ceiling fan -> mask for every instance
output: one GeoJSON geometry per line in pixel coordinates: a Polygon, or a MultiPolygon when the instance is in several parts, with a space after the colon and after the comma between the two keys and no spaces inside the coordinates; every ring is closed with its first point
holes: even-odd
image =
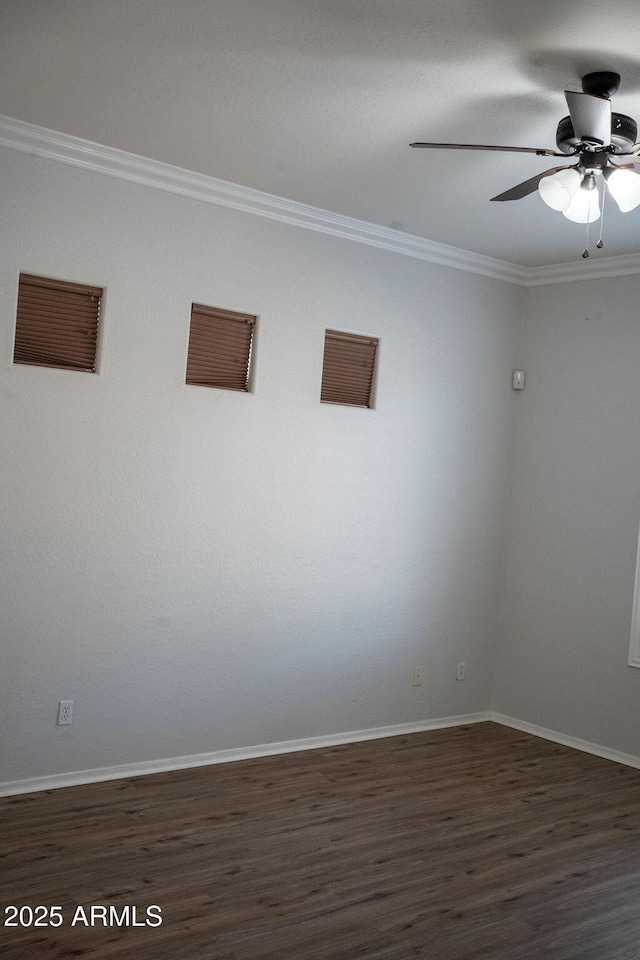
{"type": "MultiPolygon", "coordinates": [[[[607,70],[586,74],[582,80],[582,92],[564,91],[570,115],[559,121],[556,134],[556,150],[543,148],[465,144],[415,142],[410,147],[433,149],[451,149],[530,153],[544,157],[573,157],[577,162],[548,169],[494,197],[493,201],[517,200],[526,197],[537,189],[547,205],[563,213],[571,221],[588,224],[602,217],[598,186],[602,182],[602,202],[605,195],[604,183],[622,212],[627,212],[640,204],[640,175],[633,170],[633,164],[640,164],[640,145],[637,141],[637,123],[628,116],[612,112],[610,97],[617,91],[620,83],[620,75],[607,70]],[[613,159],[622,159],[623,163],[616,163],[613,159]]],[[[598,248],[604,246],[600,237],[598,248]]],[[[586,248],[582,256],[589,255],[586,248]]]]}

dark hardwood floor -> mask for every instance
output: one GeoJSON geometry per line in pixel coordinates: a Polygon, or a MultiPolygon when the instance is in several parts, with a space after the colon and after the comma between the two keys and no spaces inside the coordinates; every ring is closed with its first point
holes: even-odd
{"type": "Polygon", "coordinates": [[[106,960],[411,960],[638,960],[640,956],[640,772],[488,723],[229,764],[0,799],[0,903],[4,923],[6,906],[60,906],[63,922],[59,927],[1,927],[0,938],[2,960],[79,957],[106,960]],[[116,920],[132,923],[134,905],[137,926],[102,925],[115,919],[98,911],[94,927],[72,922],[80,905],[89,921],[91,905],[114,906],[116,920]],[[161,907],[162,925],[145,925],[149,905],[161,907]]]}

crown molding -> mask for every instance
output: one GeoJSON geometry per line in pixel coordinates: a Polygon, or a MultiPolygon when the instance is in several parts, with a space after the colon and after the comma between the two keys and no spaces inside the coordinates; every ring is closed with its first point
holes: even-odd
{"type": "Polygon", "coordinates": [[[605,257],[599,261],[594,258],[546,266],[525,268],[526,272],[522,282],[525,287],[589,280],[595,280],[630,275],[640,274],[640,254],[605,257]]]}
{"type": "Polygon", "coordinates": [[[41,158],[60,162],[187,198],[245,212],[457,269],[517,284],[523,283],[523,267],[467,251],[294,201],[113,148],[0,115],[0,146],[41,158]]]}
{"type": "Polygon", "coordinates": [[[346,216],[116,149],[5,116],[0,115],[0,146],[44,159],[56,161],[186,198],[232,209],[375,247],[399,254],[526,287],[640,273],[640,255],[610,257],[602,260],[537,267],[526,267],[346,216]]]}

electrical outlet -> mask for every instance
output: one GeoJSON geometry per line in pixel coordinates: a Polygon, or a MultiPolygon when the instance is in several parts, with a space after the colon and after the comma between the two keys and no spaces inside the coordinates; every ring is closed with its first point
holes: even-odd
{"type": "Polygon", "coordinates": [[[58,701],[58,712],[57,725],[66,725],[72,723],[73,707],[73,703],[72,699],[67,701],[58,701]]]}
{"type": "Polygon", "coordinates": [[[463,681],[465,678],[465,661],[462,661],[457,664],[456,677],[456,681],[463,681]]]}
{"type": "Polygon", "coordinates": [[[418,686],[422,685],[423,679],[423,666],[415,666],[413,672],[413,686],[418,686]]]}

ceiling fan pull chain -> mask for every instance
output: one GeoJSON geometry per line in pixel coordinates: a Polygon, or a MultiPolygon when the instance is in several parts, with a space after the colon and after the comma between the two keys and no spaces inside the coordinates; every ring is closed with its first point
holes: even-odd
{"type": "Polygon", "coordinates": [[[588,250],[589,230],[589,220],[591,208],[591,195],[589,192],[588,202],[587,217],[586,228],[585,249],[583,250],[582,257],[585,259],[589,258],[590,255],[588,250]]]}
{"type": "Polygon", "coordinates": [[[604,247],[603,236],[603,229],[604,213],[606,192],[605,185],[603,177],[602,192],[601,214],[600,221],[600,228],[599,239],[597,243],[597,249],[601,249],[604,247]]]}

